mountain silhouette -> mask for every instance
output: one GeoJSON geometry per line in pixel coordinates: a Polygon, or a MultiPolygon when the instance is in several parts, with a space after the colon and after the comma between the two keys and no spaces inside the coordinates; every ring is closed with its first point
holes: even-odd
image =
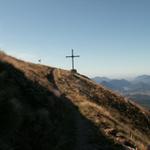
{"type": "Polygon", "coordinates": [[[101,78],[101,77],[92,78],[92,80],[93,80],[100,84],[104,86],[121,94],[122,95],[127,97],[131,99],[148,108],[150,108],[150,76],[148,75],[142,75],[137,77],[132,80],[129,81],[124,79],[111,79],[104,77],[101,78]],[[100,80],[101,79],[103,80],[100,80]]]}
{"type": "Polygon", "coordinates": [[[150,111],[127,99],[96,83],[87,77],[83,75],[64,70],[38,64],[29,63],[15,58],[2,53],[0,56],[0,133],[0,149],[3,150],[77,150],[123,150],[133,148],[133,149],[138,148],[142,150],[149,144],[150,138],[150,111]]]}

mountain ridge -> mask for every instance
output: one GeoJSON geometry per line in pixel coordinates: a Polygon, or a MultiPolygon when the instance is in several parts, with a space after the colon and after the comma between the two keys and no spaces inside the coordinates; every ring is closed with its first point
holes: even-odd
{"type": "Polygon", "coordinates": [[[148,75],[143,75],[136,77],[132,80],[120,79],[113,79],[105,78],[107,79],[106,81],[104,77],[101,78],[104,79],[100,81],[101,77],[97,78],[98,80],[95,80],[95,78],[91,78],[95,81],[100,84],[121,94],[124,96],[128,97],[133,100],[138,102],[140,104],[148,108],[150,108],[150,76],[148,75]]]}
{"type": "MultiPolygon", "coordinates": [[[[24,150],[33,148],[46,150],[50,148],[56,150],[69,148],[68,149],[90,150],[95,149],[116,149],[124,149],[130,147],[134,148],[134,145],[141,149],[149,144],[150,122],[150,113],[142,107],[105,88],[80,74],[75,74],[69,71],[41,65],[37,65],[25,62],[3,54],[4,55],[0,55],[0,83],[3,88],[0,92],[4,98],[0,104],[1,108],[5,108],[2,106],[7,106],[5,112],[12,116],[11,118],[18,118],[16,122],[10,119],[4,121],[4,123],[9,124],[6,122],[12,123],[11,130],[7,132],[8,128],[4,126],[6,134],[3,134],[7,137],[0,136],[0,141],[4,141],[3,145],[14,148],[17,145],[24,150]],[[8,105],[14,113],[10,114],[7,111],[8,105]],[[10,142],[12,134],[15,135],[14,142],[10,142]],[[19,141],[21,135],[27,142],[19,141]],[[25,129],[28,134],[23,137],[24,134],[23,129],[25,129]],[[41,141],[37,137],[42,137],[41,141]],[[28,135],[32,135],[30,139],[28,135]],[[38,143],[37,146],[33,143],[38,143]],[[27,125],[25,122],[27,119],[27,125]],[[33,125],[33,128],[29,127],[33,125]],[[5,99],[6,96],[7,102],[5,99]],[[6,95],[5,89],[7,93],[6,95]]],[[[0,118],[4,118],[1,115],[0,118]]]]}

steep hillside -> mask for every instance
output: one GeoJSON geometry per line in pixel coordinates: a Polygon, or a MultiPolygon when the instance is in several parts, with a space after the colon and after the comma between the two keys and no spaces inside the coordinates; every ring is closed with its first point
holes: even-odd
{"type": "Polygon", "coordinates": [[[111,79],[104,77],[96,77],[91,79],[93,80],[107,88],[112,90],[116,92],[121,94],[123,96],[133,100],[134,101],[147,108],[150,109],[150,76],[148,75],[144,75],[134,78],[134,79],[129,81],[124,79],[111,79]]]}
{"type": "Polygon", "coordinates": [[[138,147],[140,150],[144,150],[149,143],[150,139],[150,112],[128,100],[97,84],[88,78],[82,75],[59,69],[25,62],[3,54],[0,54],[0,118],[1,122],[0,127],[0,150],[50,150],[48,149],[57,150],[121,150],[138,147]]]}

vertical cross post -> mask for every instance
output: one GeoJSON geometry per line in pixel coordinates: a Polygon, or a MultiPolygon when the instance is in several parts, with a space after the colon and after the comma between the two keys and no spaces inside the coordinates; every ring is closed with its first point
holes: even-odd
{"type": "Polygon", "coordinates": [[[72,58],[72,70],[75,70],[74,63],[74,58],[77,57],[81,57],[78,55],[74,55],[74,50],[72,48],[72,51],[71,56],[66,56],[66,58],[72,58]]]}

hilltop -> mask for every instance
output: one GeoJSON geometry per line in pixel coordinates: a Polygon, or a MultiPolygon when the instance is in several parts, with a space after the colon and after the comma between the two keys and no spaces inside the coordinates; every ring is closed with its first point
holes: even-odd
{"type": "Polygon", "coordinates": [[[83,75],[60,69],[42,65],[26,62],[1,53],[0,56],[0,118],[1,122],[0,127],[0,150],[50,150],[48,149],[57,150],[121,150],[138,147],[140,150],[144,150],[149,143],[150,139],[150,112],[141,106],[105,88],[101,85],[99,85],[87,77],[83,75]]]}

